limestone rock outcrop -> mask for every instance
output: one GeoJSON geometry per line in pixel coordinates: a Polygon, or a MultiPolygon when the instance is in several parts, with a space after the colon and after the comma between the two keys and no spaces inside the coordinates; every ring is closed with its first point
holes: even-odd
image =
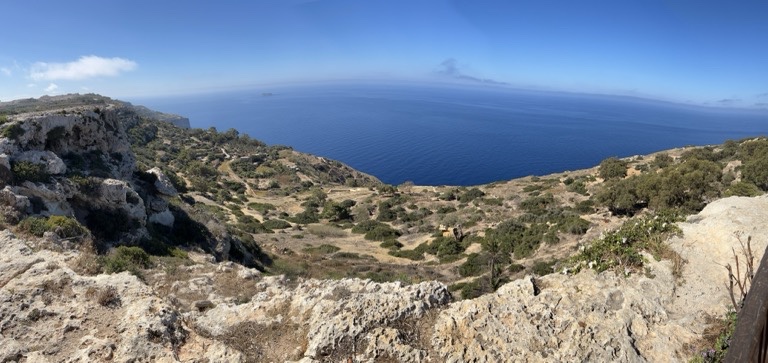
{"type": "Polygon", "coordinates": [[[416,362],[496,362],[500,361],[543,362],[561,361],[684,362],[696,353],[688,347],[703,335],[709,318],[723,315],[729,306],[724,265],[733,262],[732,247],[738,250],[748,234],[758,261],[768,244],[768,197],[753,198],[729,198],[716,201],[680,225],[685,234],[669,242],[687,261],[679,278],[673,274],[673,261],[656,261],[649,255],[646,271],[626,276],[609,271],[598,274],[588,269],[575,275],[557,274],[534,278],[528,277],[505,284],[497,292],[469,300],[452,302],[446,286],[435,281],[409,285],[356,279],[292,281],[282,276],[264,277],[256,271],[231,263],[196,257],[193,266],[179,266],[175,272],[153,272],[148,285],[128,273],[83,277],[72,268],[80,258],[77,251],[56,252],[42,248],[39,242],[20,239],[5,230],[0,234],[0,358],[6,361],[175,361],[277,361],[316,362],[379,361],[416,362]],[[225,297],[217,285],[224,283],[237,291],[250,290],[249,299],[225,297]],[[158,278],[179,279],[162,285],[158,278]]]}
{"type": "Polygon", "coordinates": [[[116,222],[127,230],[111,234],[111,238],[130,243],[147,235],[146,223],[156,223],[169,228],[173,226],[175,219],[164,198],[178,195],[167,177],[160,171],[156,170],[157,181],[151,190],[142,190],[144,184],[135,178],[136,163],[124,126],[138,121],[139,117],[130,107],[117,103],[93,107],[78,107],[14,115],[7,124],[15,131],[0,139],[0,185],[6,184],[1,200],[4,210],[13,209],[20,219],[29,214],[71,216],[85,224],[93,214],[115,216],[126,219],[116,222]],[[27,171],[32,177],[14,174],[14,164],[24,162],[41,165],[41,171],[27,171]],[[43,173],[46,177],[41,177],[35,173],[43,173]]]}
{"type": "Polygon", "coordinates": [[[758,265],[768,244],[768,196],[753,198],[733,197],[715,201],[680,225],[684,236],[671,239],[670,244],[686,261],[680,280],[672,277],[672,261],[655,262],[649,255],[647,273],[622,277],[609,271],[597,275],[588,270],[574,276],[548,275],[536,280],[525,279],[512,282],[500,288],[496,293],[453,304],[439,314],[434,327],[433,346],[440,361],[459,362],[529,361],[534,362],[561,361],[685,362],[696,352],[686,350],[686,346],[701,337],[712,318],[722,317],[730,307],[725,266],[734,263],[733,250],[741,251],[740,238],[745,244],[748,236],[753,236],[751,244],[758,265]]]}
{"type": "Polygon", "coordinates": [[[187,353],[181,346],[199,344],[212,348],[193,352],[195,359],[208,358],[212,361],[236,361],[240,355],[220,343],[196,335],[184,326],[181,315],[139,279],[127,273],[92,276],[79,275],[69,266],[75,262],[75,256],[46,250],[33,250],[27,242],[3,230],[0,234],[0,302],[0,360],[5,361],[52,362],[139,361],[175,362],[187,353]]]}
{"type": "Polygon", "coordinates": [[[294,288],[289,288],[283,278],[266,278],[257,284],[260,291],[250,302],[243,304],[221,304],[202,313],[190,313],[197,328],[211,335],[225,340],[237,331],[251,327],[258,326],[267,331],[276,331],[274,335],[263,337],[264,341],[254,341],[255,360],[272,361],[296,360],[313,361],[337,361],[359,355],[369,358],[388,355],[402,362],[421,362],[429,355],[424,344],[429,333],[429,326],[420,327],[418,322],[430,312],[450,302],[450,294],[443,284],[436,282],[428,282],[407,286],[397,283],[375,283],[368,280],[346,279],[335,281],[308,280],[301,282],[294,288]],[[281,351],[265,351],[267,346],[289,340],[297,345],[281,351]]]}
{"type": "Polygon", "coordinates": [[[177,191],[168,177],[163,171],[156,167],[151,169],[146,172],[152,174],[157,178],[154,184],[155,187],[159,193],[168,196],[173,197],[178,195],[177,191]]]}

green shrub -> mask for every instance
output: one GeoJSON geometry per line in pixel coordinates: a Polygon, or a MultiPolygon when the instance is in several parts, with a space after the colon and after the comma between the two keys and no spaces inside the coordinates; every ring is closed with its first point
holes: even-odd
{"type": "Polygon", "coordinates": [[[545,193],[547,194],[536,196],[532,196],[524,200],[520,203],[520,207],[527,212],[536,215],[542,215],[552,208],[557,207],[557,203],[551,193],[545,193]]]}
{"type": "Polygon", "coordinates": [[[449,256],[453,256],[461,254],[465,249],[458,240],[452,237],[444,237],[442,236],[435,239],[431,244],[436,246],[437,251],[436,256],[442,259],[449,256]]]}
{"type": "Polygon", "coordinates": [[[145,269],[151,267],[151,263],[149,255],[142,249],[139,247],[118,246],[114,251],[104,258],[104,269],[106,273],[117,273],[125,271],[128,271],[135,275],[139,274],[141,269],[145,269]]]}
{"type": "Polygon", "coordinates": [[[343,221],[352,220],[351,208],[356,204],[356,202],[348,199],[339,203],[332,201],[328,201],[326,202],[321,215],[322,218],[326,218],[332,221],[343,221]]]}
{"type": "Polygon", "coordinates": [[[722,167],[715,162],[706,160],[690,159],[663,169],[658,173],[647,173],[625,179],[609,181],[596,196],[596,200],[610,209],[615,214],[632,215],[646,206],[656,210],[678,208],[688,212],[696,212],[702,209],[706,200],[718,197],[721,191],[722,167]]]}
{"type": "Polygon", "coordinates": [[[93,195],[98,189],[101,184],[100,178],[78,175],[73,175],[69,177],[69,180],[77,186],[79,191],[87,195],[93,195]]]}
{"type": "Polygon", "coordinates": [[[360,222],[353,227],[351,231],[354,233],[364,234],[377,228],[381,226],[387,226],[386,224],[373,220],[366,220],[361,222],[360,222]]]}
{"type": "Polygon", "coordinates": [[[45,165],[26,161],[20,161],[13,163],[12,170],[17,181],[26,181],[47,183],[50,179],[50,175],[47,173],[45,165]]]}
{"type": "Polygon", "coordinates": [[[485,193],[480,190],[477,188],[471,188],[466,192],[459,197],[459,201],[463,203],[468,203],[478,198],[485,196],[485,193]]]}
{"type": "Polygon", "coordinates": [[[570,184],[566,187],[567,191],[573,192],[576,193],[583,195],[587,195],[589,194],[587,190],[586,185],[581,181],[577,181],[570,184]]]}
{"type": "Polygon", "coordinates": [[[460,276],[464,277],[475,276],[481,275],[489,270],[489,261],[487,255],[475,253],[468,254],[467,260],[463,264],[459,266],[458,271],[460,276]]]}
{"type": "Polygon", "coordinates": [[[62,216],[51,216],[47,218],[43,217],[32,216],[24,219],[19,224],[19,228],[24,231],[39,237],[43,236],[45,232],[53,232],[62,238],[69,238],[88,235],[89,233],[88,229],[83,226],[73,218],[62,216]]]}
{"type": "Polygon", "coordinates": [[[539,276],[547,275],[553,273],[553,267],[558,261],[554,260],[552,261],[536,261],[532,267],[531,272],[539,276]]]}
{"type": "Polygon", "coordinates": [[[271,220],[266,220],[261,224],[266,228],[271,230],[278,229],[283,229],[291,227],[290,223],[280,219],[269,219],[271,220]]]}
{"type": "Polygon", "coordinates": [[[2,130],[2,136],[11,139],[15,140],[19,138],[19,137],[25,133],[24,129],[17,123],[16,123],[7,127],[2,130]]]}
{"type": "Polygon", "coordinates": [[[380,244],[380,247],[390,249],[395,249],[395,250],[399,249],[403,247],[403,244],[398,241],[394,239],[390,239],[385,241],[380,244]]]}
{"type": "Polygon", "coordinates": [[[768,191],[768,151],[756,157],[745,161],[742,167],[742,174],[744,181],[752,183],[764,191],[768,191]]]}
{"type": "Polygon", "coordinates": [[[50,216],[46,222],[49,229],[57,233],[61,238],[68,238],[86,235],[89,234],[88,229],[82,225],[76,220],[72,218],[64,216],[50,216]]]}
{"type": "Polygon", "coordinates": [[[600,162],[599,169],[599,176],[606,180],[613,179],[617,179],[624,178],[627,174],[627,162],[619,159],[615,157],[610,157],[600,162]]]}
{"type": "Polygon", "coordinates": [[[416,249],[412,250],[404,250],[390,250],[388,253],[393,256],[397,257],[404,258],[416,261],[424,260],[424,256],[422,251],[416,249]]]}
{"type": "Polygon", "coordinates": [[[618,267],[622,273],[640,269],[645,262],[640,252],[644,250],[648,251],[658,258],[667,253],[671,253],[663,241],[669,236],[679,234],[681,230],[674,224],[682,219],[677,214],[669,212],[663,212],[652,216],[648,216],[641,218],[634,218],[627,221],[618,229],[607,233],[601,238],[594,241],[579,254],[571,258],[573,269],[577,271],[586,266],[599,272],[618,267]]]}
{"type": "Polygon", "coordinates": [[[594,203],[591,199],[590,199],[579,202],[574,206],[574,211],[578,212],[580,214],[591,214],[595,212],[594,203]]]}
{"type": "Polygon", "coordinates": [[[383,224],[365,233],[364,238],[368,240],[379,241],[384,241],[390,239],[395,239],[400,236],[401,233],[387,225],[383,224]]]}
{"type": "Polygon", "coordinates": [[[455,212],[458,210],[454,207],[449,205],[445,206],[441,206],[437,209],[436,213],[439,214],[446,214],[455,212]]]}
{"type": "Polygon", "coordinates": [[[724,195],[727,196],[741,196],[752,197],[760,195],[764,193],[754,184],[749,182],[741,181],[737,183],[730,186],[725,190],[724,195]]]}
{"type": "Polygon", "coordinates": [[[673,164],[674,159],[666,153],[662,153],[655,156],[654,160],[651,164],[652,167],[657,168],[665,168],[673,164]]]}
{"type": "Polygon", "coordinates": [[[559,221],[558,230],[567,233],[579,235],[582,235],[586,233],[590,226],[589,222],[575,215],[571,215],[566,217],[561,221],[559,221]]]}
{"type": "Polygon", "coordinates": [[[247,204],[248,207],[257,211],[261,213],[261,214],[265,214],[269,211],[273,210],[277,210],[275,206],[269,203],[262,203],[252,202],[247,204]]]}
{"type": "Polygon", "coordinates": [[[39,237],[42,237],[45,232],[49,231],[46,224],[46,219],[43,217],[31,216],[33,217],[28,217],[21,221],[18,225],[19,229],[23,231],[39,237]]]}
{"type": "Polygon", "coordinates": [[[291,221],[298,224],[308,224],[315,223],[319,222],[319,218],[318,213],[314,210],[307,208],[306,210],[297,214],[290,218],[290,222],[291,221]]]}
{"type": "Polygon", "coordinates": [[[490,285],[487,279],[483,278],[479,278],[471,282],[466,283],[462,285],[460,290],[462,299],[472,299],[480,296],[494,291],[490,285]]]}

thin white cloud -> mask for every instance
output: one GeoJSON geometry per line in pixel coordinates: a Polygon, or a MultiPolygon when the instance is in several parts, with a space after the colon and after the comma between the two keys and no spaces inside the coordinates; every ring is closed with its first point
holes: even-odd
{"type": "Polygon", "coordinates": [[[59,86],[53,83],[50,83],[45,89],[46,92],[49,93],[54,92],[58,87],[59,86]]]}
{"type": "Polygon", "coordinates": [[[29,88],[33,88],[38,86],[34,83],[30,83],[25,87],[29,88]]]}
{"type": "Polygon", "coordinates": [[[105,58],[91,55],[81,57],[76,61],[65,63],[52,63],[38,62],[32,65],[30,72],[30,78],[36,81],[43,80],[53,81],[56,80],[78,80],[103,76],[115,76],[123,72],[131,71],[137,67],[137,63],[133,61],[117,57],[111,58],[105,58]]]}
{"type": "Polygon", "coordinates": [[[5,76],[9,76],[9,78],[12,74],[12,73],[11,69],[5,67],[1,67],[3,68],[0,68],[0,72],[4,74],[5,76]]]}

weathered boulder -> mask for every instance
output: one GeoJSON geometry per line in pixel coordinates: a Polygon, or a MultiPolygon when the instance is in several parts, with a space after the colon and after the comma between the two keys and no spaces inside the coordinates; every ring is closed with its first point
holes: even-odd
{"type": "Polygon", "coordinates": [[[11,207],[19,212],[27,212],[31,206],[31,204],[28,197],[23,195],[16,194],[10,186],[5,186],[0,192],[0,204],[11,207]]]}
{"type": "Polygon", "coordinates": [[[150,214],[148,221],[154,223],[168,227],[173,227],[174,221],[175,223],[175,218],[173,214],[169,210],[165,210],[165,211],[157,213],[150,214]]]}
{"type": "Polygon", "coordinates": [[[102,208],[113,209],[120,209],[125,211],[129,217],[142,223],[146,221],[147,217],[144,202],[137,192],[133,190],[127,182],[121,180],[111,179],[104,179],[100,186],[100,192],[101,198],[94,203],[102,208]]]}
{"type": "Polygon", "coordinates": [[[0,154],[0,184],[10,184],[13,180],[13,173],[11,170],[10,157],[6,154],[0,154]]]}
{"type": "Polygon", "coordinates": [[[167,211],[169,206],[169,203],[165,200],[161,198],[156,197],[152,197],[149,201],[149,210],[153,212],[160,212],[167,211]]]}
{"type": "Polygon", "coordinates": [[[67,167],[61,158],[51,151],[47,150],[28,150],[30,151],[25,151],[14,156],[15,162],[19,162],[24,161],[36,164],[43,164],[45,167],[45,172],[52,175],[58,175],[66,173],[67,167]]]}
{"type": "Polygon", "coordinates": [[[154,184],[155,187],[159,193],[167,196],[174,197],[178,195],[177,191],[168,177],[158,168],[154,168],[147,170],[147,174],[148,173],[155,175],[157,179],[154,184]]]}
{"type": "Polygon", "coordinates": [[[40,183],[34,183],[29,181],[25,181],[19,186],[13,188],[15,193],[33,198],[42,204],[42,210],[38,212],[45,215],[64,215],[71,216],[74,212],[68,200],[74,196],[74,192],[71,187],[63,183],[55,182],[46,184],[40,183]]]}

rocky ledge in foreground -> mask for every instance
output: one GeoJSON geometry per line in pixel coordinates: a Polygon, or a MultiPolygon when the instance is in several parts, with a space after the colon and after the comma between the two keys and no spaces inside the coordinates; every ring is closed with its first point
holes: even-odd
{"type": "Polygon", "coordinates": [[[617,361],[637,362],[685,361],[695,353],[689,346],[702,336],[709,318],[721,316],[730,308],[724,265],[733,262],[732,247],[739,248],[738,232],[751,237],[758,262],[767,244],[768,198],[729,198],[716,201],[681,225],[684,235],[669,242],[686,260],[681,278],[674,278],[672,262],[651,260],[645,273],[623,277],[609,271],[598,274],[588,270],[576,275],[550,275],[535,279],[528,277],[509,283],[492,294],[452,303],[445,285],[433,281],[407,286],[396,283],[376,283],[358,279],[289,281],[281,277],[259,277],[255,271],[231,264],[206,262],[178,268],[179,280],[172,294],[164,295],[128,273],[93,276],[80,276],[71,267],[80,258],[75,251],[58,252],[30,247],[39,242],[20,239],[5,231],[0,235],[0,361],[52,362],[109,361],[227,361],[376,362],[617,361]],[[240,301],[208,292],[205,300],[182,301],[195,286],[194,282],[226,273],[235,285],[256,292],[251,299],[240,301]]]}

